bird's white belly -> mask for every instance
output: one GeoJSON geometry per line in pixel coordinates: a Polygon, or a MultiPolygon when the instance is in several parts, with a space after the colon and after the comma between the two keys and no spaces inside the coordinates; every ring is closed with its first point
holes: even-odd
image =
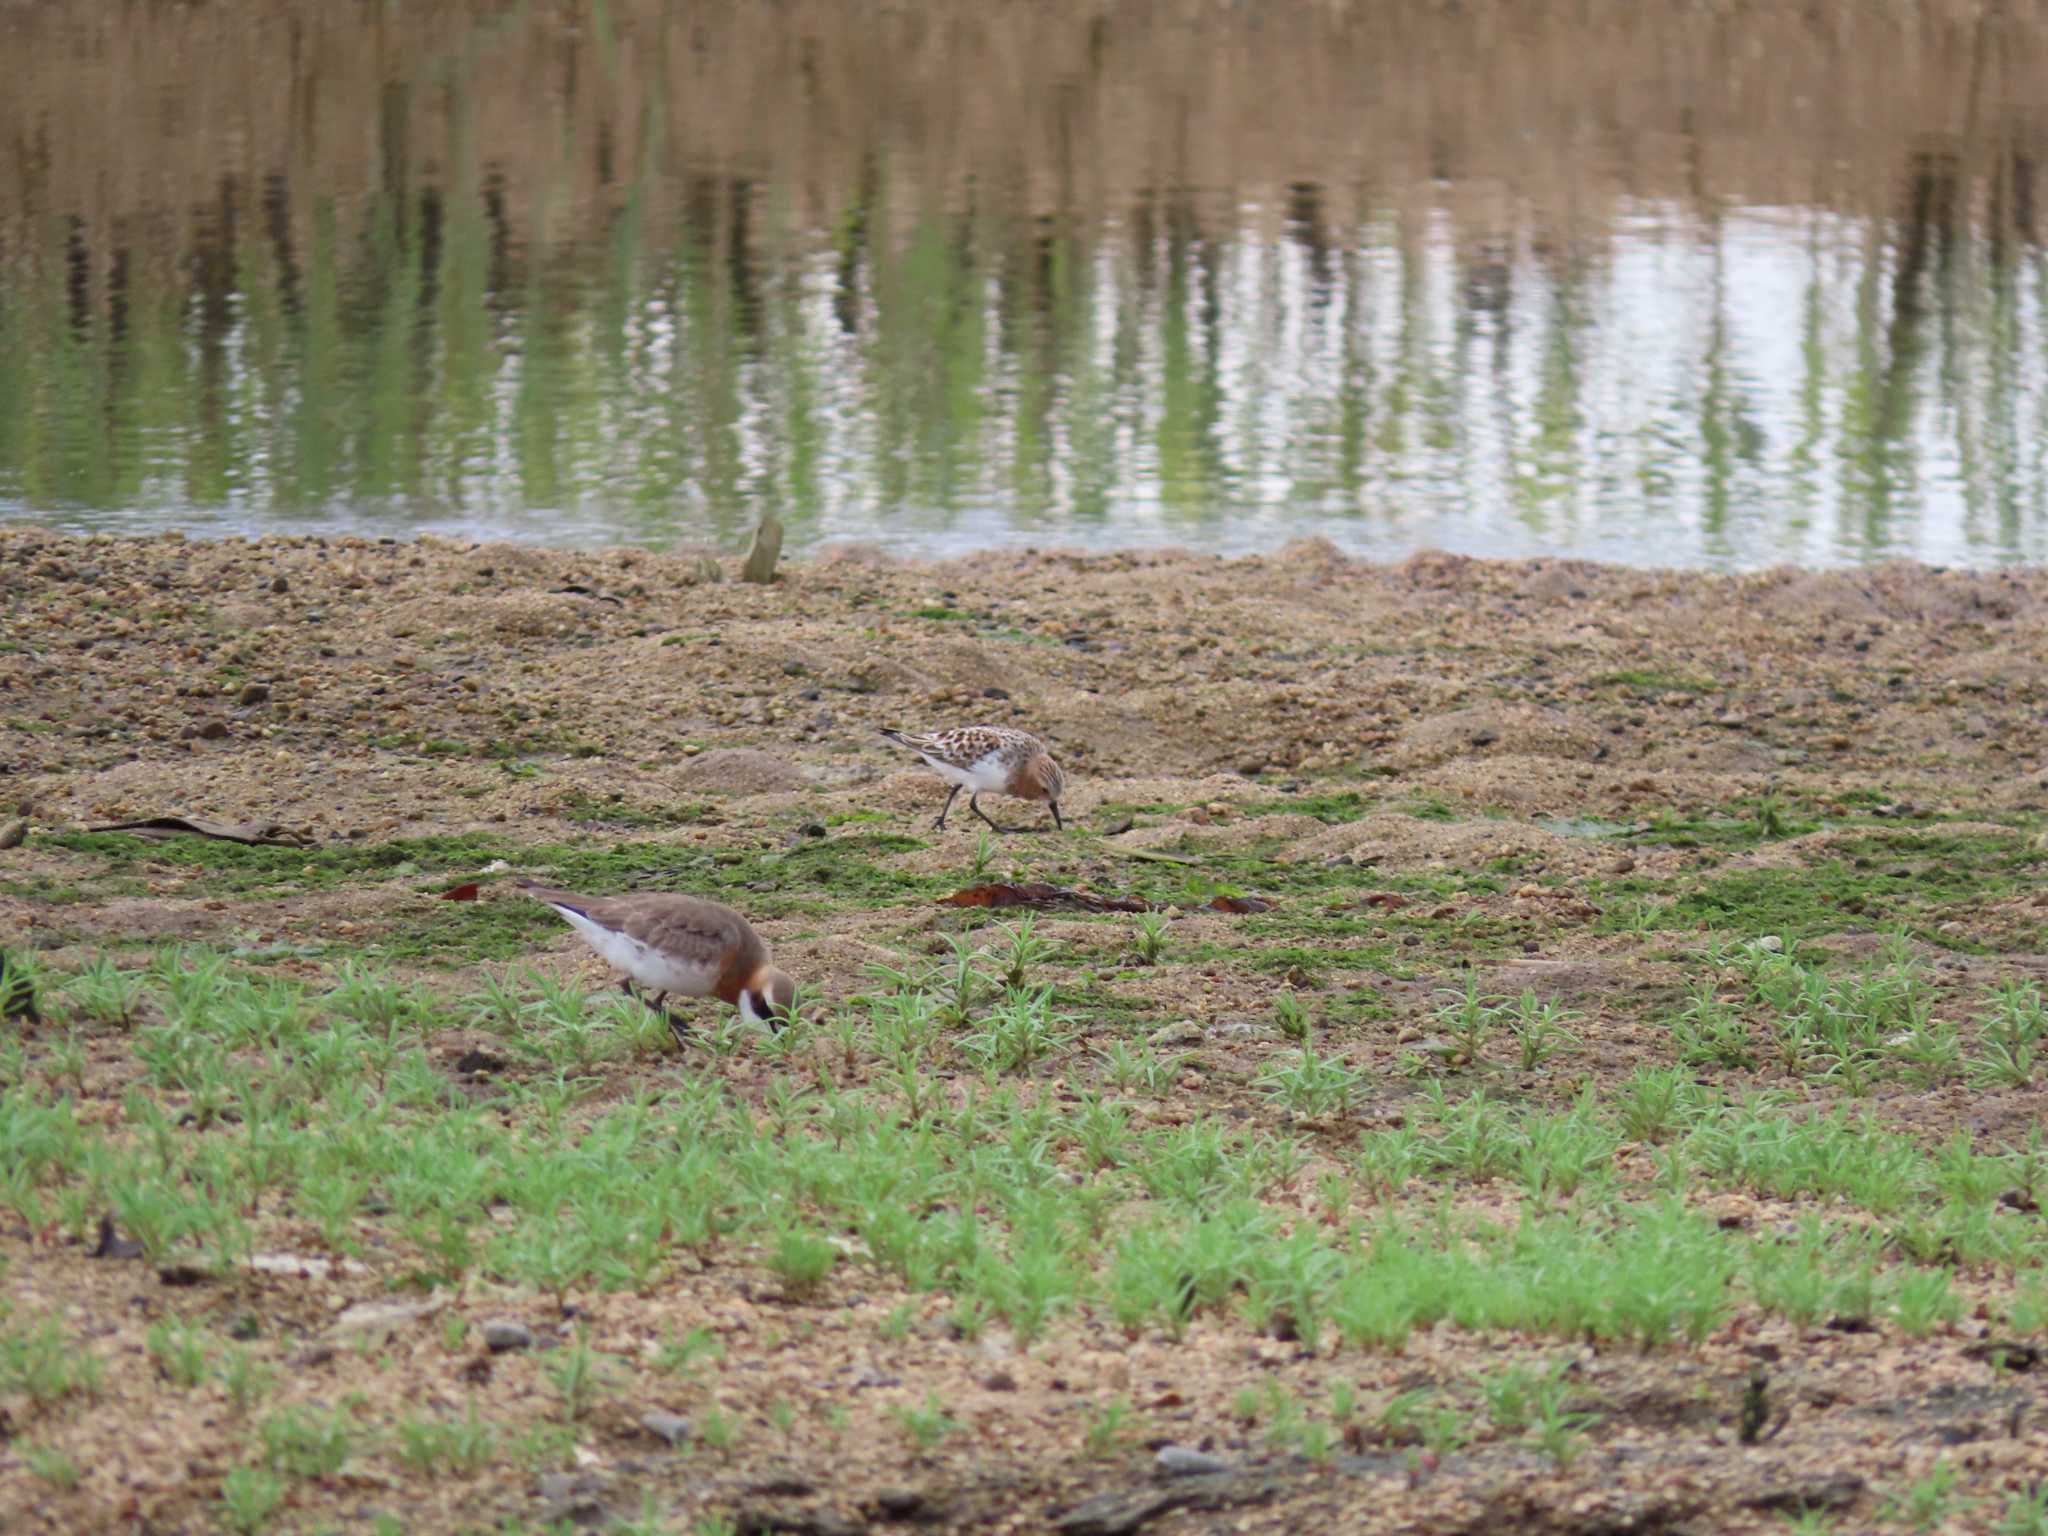
{"type": "Polygon", "coordinates": [[[655,991],[691,996],[709,996],[718,978],[718,969],[688,963],[653,948],[625,934],[601,926],[578,912],[557,908],[602,958],[643,986],[655,991]]]}
{"type": "Polygon", "coordinates": [[[971,793],[1004,791],[1011,777],[1009,768],[999,752],[990,752],[964,767],[929,757],[924,759],[943,779],[969,789],[971,793]]]}

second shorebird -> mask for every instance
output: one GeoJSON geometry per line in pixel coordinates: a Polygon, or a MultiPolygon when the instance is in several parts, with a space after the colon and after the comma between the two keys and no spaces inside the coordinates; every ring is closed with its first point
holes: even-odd
{"type": "Polygon", "coordinates": [[[977,726],[932,733],[906,733],[884,728],[881,735],[919,754],[925,763],[953,786],[934,826],[942,831],[954,800],[963,787],[970,792],[969,811],[999,833],[1022,830],[1000,826],[978,809],[978,793],[999,793],[1026,800],[1044,800],[1049,806],[1056,829],[1064,831],[1058,800],[1064,789],[1064,775],[1041,740],[1019,729],[996,726],[977,726]]]}
{"type": "Polygon", "coordinates": [[[786,1021],[795,996],[794,979],[771,964],[769,948],[741,915],[718,903],[680,893],[640,892],[608,897],[589,897],[521,881],[519,889],[562,914],[594,951],[629,977],[623,990],[643,1002],[634,982],[656,994],[649,1006],[664,1014],[679,1043],[684,1041],[684,1024],[663,1006],[668,994],[693,997],[714,996],[736,1007],[749,1023],[779,1026],[786,1021]]]}

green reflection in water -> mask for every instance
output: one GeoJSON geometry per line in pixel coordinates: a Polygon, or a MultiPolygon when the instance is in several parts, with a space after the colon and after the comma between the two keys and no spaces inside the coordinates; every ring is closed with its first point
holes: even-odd
{"type": "MultiPolygon", "coordinates": [[[[1499,553],[1551,550],[1667,563],[1746,564],[1919,554],[1948,559],[2048,558],[2048,265],[2032,228],[2039,130],[1986,124],[1967,154],[1922,136],[1870,145],[1858,207],[1744,197],[1745,161],[1716,189],[1689,147],[1670,176],[1576,213],[1485,197],[1520,173],[1470,144],[1462,170],[1385,128],[1376,175],[1335,119],[1285,175],[1177,152],[1139,176],[1094,165],[1132,135],[1200,136],[1184,122],[1098,112],[1112,88],[1069,68],[1052,147],[978,142],[940,173],[950,121],[923,99],[851,157],[823,127],[807,152],[748,159],[676,131],[704,78],[678,85],[681,21],[631,10],[600,9],[532,89],[546,128],[509,150],[502,62],[548,22],[525,12],[479,21],[385,77],[362,76],[338,116],[371,145],[357,168],[288,146],[151,201],[147,142],[128,144],[143,190],[109,205],[22,192],[0,222],[0,514],[99,527],[450,529],[566,539],[738,541],[764,507],[780,513],[795,546],[844,535],[928,548],[1028,539],[1255,547],[1304,531],[1391,553],[1428,542],[1499,553]]],[[[770,100],[808,78],[770,33],[755,41],[770,100]]],[[[1820,165],[1841,147],[1793,140],[1772,153],[1820,165]]]]}

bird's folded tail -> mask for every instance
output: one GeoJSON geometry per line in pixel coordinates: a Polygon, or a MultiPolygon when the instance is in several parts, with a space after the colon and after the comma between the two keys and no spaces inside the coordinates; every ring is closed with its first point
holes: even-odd
{"type": "Polygon", "coordinates": [[[912,746],[912,742],[906,734],[896,729],[883,727],[879,729],[879,734],[885,738],[904,746],[912,746]]]}

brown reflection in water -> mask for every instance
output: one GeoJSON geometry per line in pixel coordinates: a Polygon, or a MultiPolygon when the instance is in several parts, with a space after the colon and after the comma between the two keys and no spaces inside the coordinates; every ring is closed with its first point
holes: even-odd
{"type": "MultiPolygon", "coordinates": [[[[1487,435],[1535,437],[1559,476],[1586,415],[1576,377],[1548,377],[1554,417],[1530,427],[1490,388],[1458,419],[1464,348],[1483,337],[1483,371],[1505,386],[1526,333],[1553,374],[1583,366],[1590,300],[1623,227],[1690,209],[1713,255],[1701,389],[1741,391],[1725,314],[1746,302],[1721,253],[1726,209],[1771,207],[1869,220],[1868,263],[1884,271],[1872,437],[1897,444],[1913,430],[1916,375],[1977,278],[2036,260],[2048,1],[1695,5],[1414,0],[1214,5],[1005,0],[969,6],[621,0],[603,9],[297,2],[144,10],[83,0],[6,12],[0,42],[14,77],[0,88],[0,324],[54,379],[56,343],[24,312],[46,307],[117,381],[174,309],[193,352],[189,429],[215,440],[267,398],[238,368],[326,391],[301,412],[294,449],[228,450],[187,477],[201,498],[286,461],[325,464],[304,435],[379,380],[392,296],[404,295],[409,387],[489,399],[493,347],[522,358],[521,389],[595,388],[576,317],[599,313],[611,359],[601,387],[658,404],[694,368],[708,398],[770,400],[731,370],[823,365],[794,285],[804,257],[823,255],[817,291],[836,337],[892,360],[937,331],[951,336],[940,378],[891,384],[930,419],[887,427],[940,460],[990,449],[968,397],[996,386],[1021,392],[1055,437],[1084,409],[1156,445],[1167,500],[1246,496],[1220,437],[1234,383],[1225,360],[1278,251],[1297,253],[1309,333],[1399,328],[1384,357],[1343,340],[1339,479],[1351,495],[1419,440],[1402,414],[1433,398],[1440,478],[1487,435]],[[1450,251],[1451,332],[1429,329],[1438,248],[1450,251]],[[986,283],[996,363],[970,356],[986,283]],[[473,300],[498,329],[464,341],[455,320],[473,300]],[[658,326],[636,316],[656,296],[672,304],[658,326]],[[1099,340],[1110,372],[1084,380],[1099,340]]],[[[31,500],[130,495],[135,485],[46,467],[94,464],[89,444],[29,444],[0,428],[0,485],[31,500]]],[[[518,466],[568,453],[545,483],[576,488],[605,429],[569,422],[586,440],[533,446],[552,413],[542,399],[493,451],[518,466]]],[[[446,493],[488,445],[419,443],[392,488],[446,493]]],[[[439,419],[420,396],[354,410],[342,437],[439,419]]],[[[685,446],[677,476],[746,457],[710,437],[685,446]]],[[[349,490],[309,470],[289,500],[349,490]]],[[[684,483],[656,477],[631,492],[651,504],[684,483]]],[[[731,433],[743,410],[728,402],[705,431],[731,433]]],[[[755,494],[736,467],[716,495],[755,494]]],[[[1872,460],[1879,498],[1900,470],[1872,460]]]]}
{"type": "MultiPolygon", "coordinates": [[[[163,257],[186,251],[226,175],[250,185],[299,182],[290,216],[306,219],[306,198],[383,192],[401,210],[416,180],[460,185],[468,158],[520,206],[500,212],[526,238],[579,238],[636,185],[658,226],[710,177],[785,190],[792,224],[821,228],[870,208],[885,173],[896,210],[978,194],[991,212],[1102,220],[1158,186],[1272,191],[1294,231],[1312,236],[1309,205],[1373,172],[1399,201],[1447,199],[1472,217],[1520,200],[1532,225],[1599,224],[1616,197],[1723,197],[1884,213],[1888,185],[1927,136],[1959,137],[1965,178],[1995,187],[2007,229],[2031,197],[2042,125],[2036,86],[2048,64],[2039,0],[1986,8],[1963,0],[1876,9],[1851,3],[1748,7],[1739,13],[1663,4],[1278,4],[1225,12],[1206,5],[993,4],[877,10],[824,0],[696,5],[675,16],[650,0],[608,6],[603,23],[570,11],[513,16],[458,4],[406,10],[306,3],[143,11],[88,3],[13,11],[2,25],[11,57],[36,61],[0,100],[0,219],[76,214],[94,228],[152,209],[184,226],[163,257]]],[[[727,216],[744,228],[754,199],[728,192],[727,216]]],[[[1323,209],[1323,227],[1356,219],[1352,207],[1323,209]]]]}
{"type": "Polygon", "coordinates": [[[272,251],[276,284],[282,309],[288,314],[297,312],[299,302],[299,270],[291,224],[288,181],[282,172],[272,171],[265,176],[262,206],[264,226],[272,251]]]}
{"type": "Polygon", "coordinates": [[[1888,342],[1889,364],[1880,412],[1881,436],[1894,441],[1904,431],[1912,374],[1924,353],[1923,328],[1930,256],[1938,268],[1938,280],[1945,277],[1953,257],[1958,205],[1962,194],[1958,158],[1945,147],[1915,151],[1905,183],[1904,206],[1899,217],[1888,342]]]}

